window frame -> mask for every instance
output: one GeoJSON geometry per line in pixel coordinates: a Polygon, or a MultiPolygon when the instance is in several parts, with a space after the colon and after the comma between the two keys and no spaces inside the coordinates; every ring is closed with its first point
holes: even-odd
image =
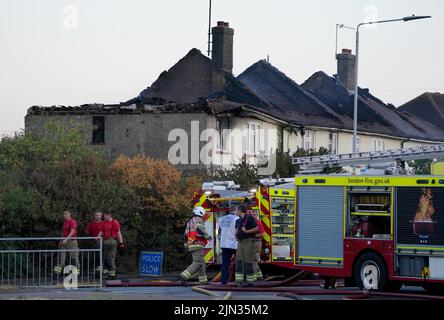
{"type": "Polygon", "coordinates": [[[331,155],[337,155],[338,153],[338,133],[334,132],[329,132],[329,141],[328,148],[330,152],[331,155]],[[334,149],[334,153],[333,151],[334,149]]]}
{"type": "Polygon", "coordinates": [[[306,130],[303,137],[303,149],[307,151],[310,150],[315,150],[315,141],[316,131],[312,130],[306,130]],[[307,141],[310,146],[311,143],[311,147],[306,148],[307,141]],[[308,140],[309,138],[310,136],[310,140],[308,140]]]}
{"type": "Polygon", "coordinates": [[[256,122],[248,122],[246,125],[246,139],[245,154],[247,155],[251,155],[256,156],[260,154],[262,150],[262,144],[261,133],[263,129],[263,124],[256,122]]]}
{"type": "Polygon", "coordinates": [[[229,148],[230,133],[229,135],[226,130],[229,130],[231,127],[231,123],[230,118],[218,118],[216,124],[216,129],[218,133],[218,139],[216,147],[217,152],[218,151],[227,152],[229,148]],[[226,124],[226,126],[221,126],[222,122],[226,124]]]}

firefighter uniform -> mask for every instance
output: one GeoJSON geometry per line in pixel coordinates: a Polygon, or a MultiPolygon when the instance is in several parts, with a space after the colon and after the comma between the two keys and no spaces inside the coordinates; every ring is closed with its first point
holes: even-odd
{"type": "Polygon", "coordinates": [[[114,277],[116,276],[116,264],[117,242],[118,234],[120,230],[120,223],[115,219],[108,221],[103,221],[102,224],[103,248],[104,252],[104,273],[109,272],[109,276],[114,277]]]}
{"type": "Polygon", "coordinates": [[[74,272],[78,274],[80,273],[79,252],[78,244],[76,239],[77,233],[77,224],[75,220],[70,218],[64,221],[63,226],[63,231],[62,233],[63,237],[68,237],[72,229],[76,230],[75,231],[71,238],[66,241],[66,243],[60,243],[59,248],[63,250],[68,250],[60,252],[59,259],[59,264],[54,267],[54,273],[62,273],[63,269],[66,264],[66,258],[68,254],[69,260],[69,265],[74,265],[76,268],[74,272]]]}
{"type": "Polygon", "coordinates": [[[247,230],[249,230],[257,227],[256,221],[254,217],[250,214],[246,214],[241,218],[237,236],[238,240],[239,240],[238,247],[236,254],[235,283],[242,284],[246,280],[248,284],[253,284],[257,279],[256,271],[253,264],[254,263],[255,255],[254,240],[255,234],[249,234],[242,231],[243,226],[247,230]]]}
{"type": "MultiPolygon", "coordinates": [[[[195,215],[187,223],[185,231],[185,243],[184,243],[186,250],[192,254],[192,264],[185,270],[179,276],[182,281],[186,281],[192,279],[196,274],[200,284],[206,284],[208,281],[206,273],[206,267],[204,257],[204,247],[206,246],[207,242],[211,238],[205,230],[205,225],[202,217],[204,213],[204,209],[202,207],[201,215],[195,215]]],[[[193,212],[197,212],[194,209],[193,212]]]]}
{"type": "MultiPolygon", "coordinates": [[[[102,229],[103,220],[94,220],[90,222],[87,227],[88,234],[93,237],[96,238],[98,237],[102,229]]],[[[100,265],[95,267],[95,271],[97,272],[101,272],[103,269],[100,265]]],[[[95,246],[98,250],[100,246],[100,245],[98,241],[96,241],[95,246]]],[[[98,256],[95,256],[95,260],[96,258],[98,256]]],[[[96,260],[99,261],[99,259],[96,260]]]]}
{"type": "Polygon", "coordinates": [[[256,220],[257,225],[258,227],[258,231],[255,236],[253,240],[254,252],[253,269],[256,274],[256,276],[257,280],[261,280],[263,279],[263,275],[259,266],[260,257],[262,249],[262,239],[264,231],[264,229],[261,221],[260,220],[256,220]]]}

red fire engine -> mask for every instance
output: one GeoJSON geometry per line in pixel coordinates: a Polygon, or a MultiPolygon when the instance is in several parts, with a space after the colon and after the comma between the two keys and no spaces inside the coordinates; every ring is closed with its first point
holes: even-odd
{"type": "Polygon", "coordinates": [[[363,289],[381,290],[387,288],[397,289],[404,283],[414,283],[428,287],[436,283],[444,283],[444,176],[296,176],[295,181],[295,229],[296,241],[295,268],[327,276],[338,277],[355,280],[358,286],[363,289]]]}

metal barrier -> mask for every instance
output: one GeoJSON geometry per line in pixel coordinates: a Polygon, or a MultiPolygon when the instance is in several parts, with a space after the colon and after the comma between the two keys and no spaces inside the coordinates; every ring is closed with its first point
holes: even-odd
{"type": "Polygon", "coordinates": [[[66,238],[0,238],[0,290],[19,287],[62,288],[70,289],[84,287],[102,287],[103,278],[102,274],[103,262],[102,250],[103,246],[102,238],[97,239],[90,237],[78,237],[72,240],[68,240],[63,246],[61,242],[66,238]]]}

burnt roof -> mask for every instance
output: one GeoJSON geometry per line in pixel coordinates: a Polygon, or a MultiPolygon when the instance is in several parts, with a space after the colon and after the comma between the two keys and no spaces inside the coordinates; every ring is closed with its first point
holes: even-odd
{"type": "Polygon", "coordinates": [[[167,71],[162,72],[158,79],[149,87],[141,92],[138,97],[130,100],[130,102],[143,103],[148,99],[159,98],[178,103],[192,103],[200,100],[211,99],[219,99],[261,107],[265,107],[268,105],[259,98],[230,73],[220,69],[216,66],[211,59],[204,55],[197,49],[191,49],[188,54],[167,71]]]}
{"type": "MultiPolygon", "coordinates": [[[[393,106],[385,103],[371,94],[365,89],[359,89],[358,112],[358,130],[362,131],[415,139],[420,139],[438,141],[444,141],[444,131],[412,114],[398,110],[393,106]]],[[[347,129],[353,129],[353,96],[348,93],[347,89],[334,78],[329,76],[323,72],[316,72],[301,86],[312,93],[336,112],[341,114],[347,118],[346,123],[347,129]]]]}
{"type": "Polygon", "coordinates": [[[412,100],[399,107],[399,111],[405,111],[415,115],[432,124],[444,130],[444,94],[438,93],[433,93],[427,92],[412,100]]]}
{"type": "Polygon", "coordinates": [[[295,82],[269,63],[261,59],[238,76],[238,79],[259,97],[270,105],[267,111],[282,117],[294,124],[308,126],[306,125],[341,128],[345,126],[341,115],[332,110],[315,96],[300,86],[295,82]]]}
{"type": "MultiPolygon", "coordinates": [[[[28,109],[28,115],[69,114],[115,114],[205,112],[214,114],[229,113],[241,115],[253,112],[253,116],[265,117],[296,126],[317,126],[321,127],[353,130],[353,98],[344,86],[323,72],[318,72],[313,75],[303,84],[299,85],[276,68],[262,60],[254,64],[236,78],[232,74],[217,68],[212,61],[197,49],[193,49],[167,71],[162,72],[158,79],[136,97],[120,104],[88,104],[74,107],[56,106],[46,107],[34,106],[28,109]]],[[[440,141],[444,141],[444,131],[408,112],[402,112],[373,96],[366,90],[360,89],[358,118],[360,131],[401,137],[440,141]]]]}

